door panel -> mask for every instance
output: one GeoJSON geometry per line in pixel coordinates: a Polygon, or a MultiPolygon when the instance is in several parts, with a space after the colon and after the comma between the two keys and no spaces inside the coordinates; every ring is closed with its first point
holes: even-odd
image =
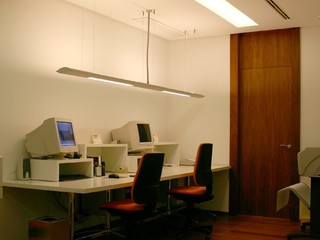
{"type": "Polygon", "coordinates": [[[298,28],[231,35],[231,61],[230,132],[230,163],[232,168],[230,186],[230,213],[235,214],[248,214],[264,216],[290,218],[296,220],[298,216],[298,201],[291,198],[289,207],[279,213],[276,213],[276,194],[279,189],[298,182],[299,178],[297,170],[297,156],[300,146],[300,34],[298,28]],[[292,146],[289,150],[288,143],[292,146]]]}
{"type": "Polygon", "coordinates": [[[241,71],[240,92],[240,100],[241,104],[240,117],[240,147],[241,151],[240,156],[240,177],[241,181],[240,204],[241,208],[239,213],[274,217],[280,215],[275,213],[276,205],[276,191],[282,188],[291,185],[292,181],[291,176],[292,175],[290,165],[293,160],[295,165],[296,154],[298,149],[294,147],[290,149],[279,146],[283,144],[290,144],[294,146],[294,142],[290,135],[292,131],[290,121],[293,118],[291,110],[291,95],[290,90],[293,86],[291,73],[292,69],[288,67],[272,68],[248,69],[241,71]]]}

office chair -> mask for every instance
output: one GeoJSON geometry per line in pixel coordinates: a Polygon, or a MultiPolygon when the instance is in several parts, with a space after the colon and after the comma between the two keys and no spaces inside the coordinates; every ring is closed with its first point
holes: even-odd
{"type": "MultiPolygon", "coordinates": [[[[182,234],[187,234],[188,231],[193,231],[205,233],[205,239],[209,239],[212,231],[212,224],[208,225],[204,225],[194,224],[194,220],[193,216],[195,211],[194,204],[204,202],[213,199],[212,190],[212,185],[213,183],[211,166],[213,146],[213,144],[209,143],[203,143],[198,146],[197,155],[195,161],[193,179],[195,186],[180,186],[169,190],[169,194],[175,198],[179,200],[183,200],[186,204],[187,208],[187,213],[182,234]]],[[[178,239],[182,239],[184,236],[177,236],[178,239]]]]}
{"type": "Polygon", "coordinates": [[[139,162],[138,168],[134,178],[133,185],[131,189],[131,197],[128,199],[124,199],[107,202],[99,208],[108,212],[112,215],[119,216],[124,220],[125,226],[125,236],[121,237],[128,239],[134,239],[134,227],[144,219],[151,216],[154,210],[155,205],[157,201],[158,196],[158,192],[162,170],[164,157],[164,153],[151,153],[147,153],[143,155],[139,162]]]}

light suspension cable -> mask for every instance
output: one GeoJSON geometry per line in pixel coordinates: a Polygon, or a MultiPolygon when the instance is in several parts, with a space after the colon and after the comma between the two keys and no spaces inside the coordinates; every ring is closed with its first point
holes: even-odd
{"type": "Polygon", "coordinates": [[[145,89],[152,90],[174,95],[188,97],[199,98],[203,98],[204,95],[192,92],[189,92],[170,88],[149,84],[149,57],[150,25],[150,13],[155,10],[147,10],[148,16],[148,21],[147,44],[146,57],[147,79],[147,83],[140,82],[109,76],[95,73],[66,67],[62,67],[56,71],[59,72],[57,73],[85,78],[96,81],[102,81],[100,82],[111,83],[126,86],[136,87],[145,89]]]}
{"type": "Polygon", "coordinates": [[[147,33],[147,40],[146,57],[146,64],[147,78],[147,82],[149,85],[149,50],[150,34],[150,14],[152,10],[146,10],[146,11],[148,15],[147,20],[148,18],[147,33]]]}

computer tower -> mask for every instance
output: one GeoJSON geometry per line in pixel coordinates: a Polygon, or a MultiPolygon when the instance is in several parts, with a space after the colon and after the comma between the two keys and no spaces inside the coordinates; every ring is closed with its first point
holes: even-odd
{"type": "Polygon", "coordinates": [[[31,176],[31,169],[30,160],[31,159],[26,158],[18,160],[17,167],[17,179],[22,180],[29,180],[31,176]]]}

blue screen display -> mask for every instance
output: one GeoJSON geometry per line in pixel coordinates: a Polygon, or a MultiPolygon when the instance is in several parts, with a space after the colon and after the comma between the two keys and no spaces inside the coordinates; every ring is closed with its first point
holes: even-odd
{"type": "Polygon", "coordinates": [[[71,122],[67,122],[57,121],[57,126],[59,135],[60,143],[61,146],[74,146],[76,145],[74,136],[73,127],[71,122]]]}

